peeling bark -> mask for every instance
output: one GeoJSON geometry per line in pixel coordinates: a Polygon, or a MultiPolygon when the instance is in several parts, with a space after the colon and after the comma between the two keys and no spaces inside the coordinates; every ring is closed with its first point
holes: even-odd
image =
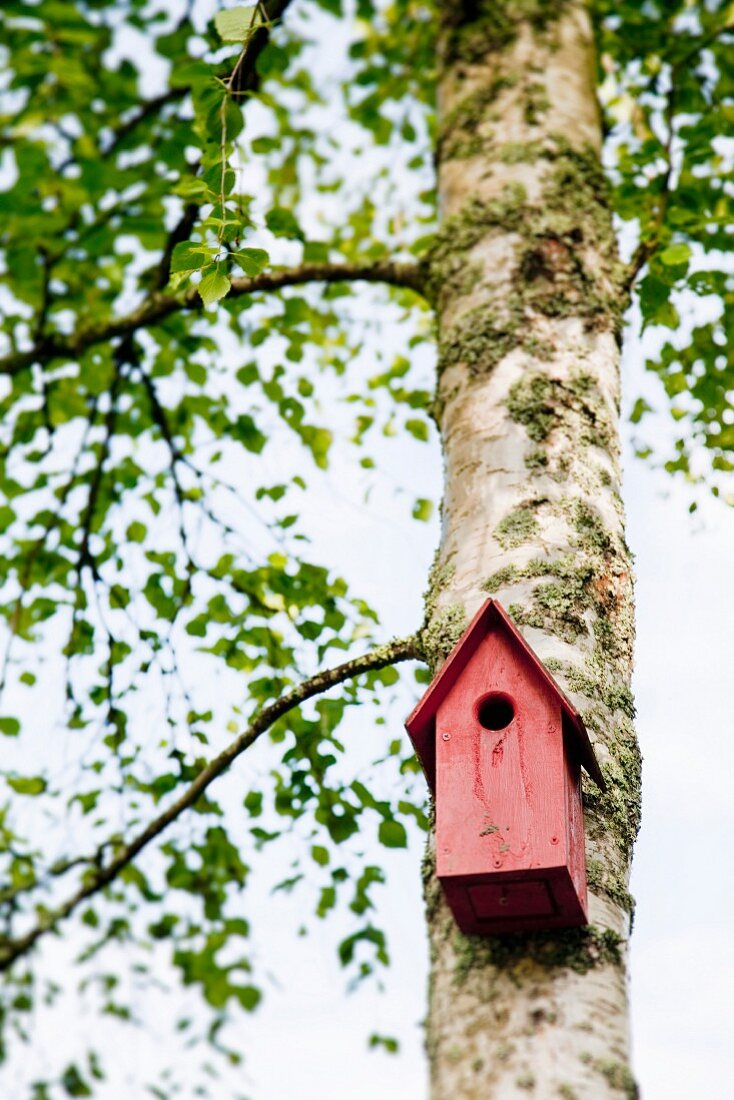
{"type": "Polygon", "coordinates": [[[439,183],[443,227],[429,265],[428,284],[438,309],[440,357],[436,408],[446,458],[442,537],[428,592],[422,645],[434,667],[444,658],[487,593],[498,596],[585,718],[610,790],[604,796],[590,784],[584,792],[591,923],[587,929],[498,937],[470,937],[459,933],[435,879],[429,853],[425,873],[432,962],[428,1035],[433,1100],[507,1099],[526,1096],[588,1100],[637,1095],[629,1067],[625,957],[630,925],[629,860],[639,821],[639,754],[632,724],[632,575],[619,490],[619,326],[626,299],[599,157],[601,130],[595,91],[595,58],[588,12],[581,0],[480,2],[449,5],[441,40],[439,183]]]}

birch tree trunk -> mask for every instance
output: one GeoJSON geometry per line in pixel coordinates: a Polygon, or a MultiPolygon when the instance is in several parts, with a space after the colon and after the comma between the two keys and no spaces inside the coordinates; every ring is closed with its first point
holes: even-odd
{"type": "Polygon", "coordinates": [[[629,861],[639,817],[639,754],[632,725],[631,675],[633,632],[631,569],[619,492],[619,328],[625,299],[600,160],[601,130],[596,96],[594,47],[587,5],[579,0],[454,2],[445,5],[440,50],[439,180],[442,228],[430,267],[439,321],[440,357],[436,412],[444,447],[446,480],[441,543],[428,590],[424,646],[435,667],[444,658],[483,599],[496,594],[583,715],[610,788],[604,796],[590,782],[584,791],[590,913],[588,928],[499,938],[461,935],[446,905],[429,856],[425,871],[432,963],[428,1035],[433,1100],[527,1097],[591,1100],[637,1095],[629,1067],[625,946],[630,930],[629,861]]]}

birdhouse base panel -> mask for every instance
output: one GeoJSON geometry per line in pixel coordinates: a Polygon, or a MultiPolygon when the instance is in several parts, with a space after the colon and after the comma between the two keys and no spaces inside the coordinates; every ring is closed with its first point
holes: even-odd
{"type": "Polygon", "coordinates": [[[472,876],[445,876],[440,878],[449,905],[461,930],[466,933],[491,935],[495,934],[578,926],[587,923],[586,898],[579,896],[566,866],[521,872],[496,872],[472,876]]]}

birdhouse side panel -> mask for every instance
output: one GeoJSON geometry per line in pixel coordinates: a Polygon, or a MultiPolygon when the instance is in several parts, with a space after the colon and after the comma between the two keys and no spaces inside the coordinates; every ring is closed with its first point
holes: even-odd
{"type": "Polygon", "coordinates": [[[530,661],[525,660],[504,631],[490,631],[470,658],[459,680],[438,709],[436,717],[436,768],[437,858],[439,876],[459,876],[525,870],[566,864],[566,780],[560,704],[530,661]]]}
{"type": "Polygon", "coordinates": [[[566,731],[564,736],[565,752],[565,764],[568,848],[568,864],[570,876],[581,907],[586,915],[587,907],[585,838],[583,813],[581,779],[581,765],[575,741],[570,731],[566,731]]]}

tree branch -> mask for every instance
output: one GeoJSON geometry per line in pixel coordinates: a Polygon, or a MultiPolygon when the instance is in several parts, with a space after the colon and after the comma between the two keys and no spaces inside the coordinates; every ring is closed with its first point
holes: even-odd
{"type": "Polygon", "coordinates": [[[89,871],[82,885],[61,905],[44,913],[27,933],[15,939],[0,941],[0,971],[7,970],[15,960],[29,952],[41,937],[54,930],[84,902],[104,889],[145,847],[198,801],[209,786],[247,749],[280,718],[305,701],[365,672],[374,671],[411,659],[422,659],[417,638],[411,636],[390,642],[362,656],[321,672],[301,683],[279,699],[259,712],[245,731],[237,737],[217,756],[206,765],[181,795],[132,840],[123,846],[109,862],[89,871]]]}
{"type": "Polygon", "coordinates": [[[180,219],[169,233],[160,262],[155,270],[155,275],[153,287],[155,291],[162,291],[168,283],[170,276],[170,266],[173,252],[177,244],[188,240],[198,219],[200,205],[191,201],[185,206],[180,219]]]}
{"type": "MultiPolygon", "coordinates": [[[[0,375],[14,376],[39,361],[49,361],[56,358],[76,358],[90,347],[114,338],[128,336],[142,329],[158,324],[171,314],[183,311],[199,311],[204,306],[195,286],[182,295],[157,293],[146,299],[141,306],[122,317],[82,329],[67,336],[60,334],[47,334],[26,351],[15,352],[0,358],[0,375]]],[[[293,268],[272,269],[254,277],[233,278],[226,301],[262,292],[276,292],[286,287],[318,282],[329,284],[352,281],[381,282],[422,292],[423,282],[422,269],[418,264],[389,261],[380,261],[375,263],[309,263],[293,268]]]]}
{"type": "Polygon", "coordinates": [[[671,86],[667,99],[664,117],[667,131],[664,149],[666,167],[662,177],[660,194],[656,216],[650,235],[639,243],[628,267],[623,288],[629,295],[633,287],[638,275],[658,247],[666,216],[670,191],[670,186],[673,170],[673,148],[676,101],[676,85],[677,67],[671,67],[671,86]]]}
{"type": "MultiPolygon", "coordinates": [[[[113,129],[112,138],[107,148],[102,148],[98,151],[102,160],[107,159],[115,153],[120,145],[140,124],[170,103],[176,102],[184,98],[190,92],[186,86],[172,88],[150,99],[143,101],[137,111],[126,121],[113,129]]],[[[75,163],[75,155],[70,155],[59,164],[56,171],[61,174],[75,163]]],[[[74,138],[66,137],[70,142],[74,138]]]]}
{"type": "Polygon", "coordinates": [[[233,70],[227,82],[228,92],[235,98],[251,93],[257,89],[259,77],[256,67],[257,60],[268,43],[272,24],[281,19],[292,0],[261,0],[259,7],[266,19],[254,31],[245,43],[233,70]]]}
{"type": "Polygon", "coordinates": [[[157,96],[143,102],[137,111],[126,122],[119,125],[114,131],[112,141],[101,153],[103,159],[110,157],[130,134],[143,122],[169,104],[183,99],[189,92],[189,88],[184,86],[170,88],[157,96]]]}

